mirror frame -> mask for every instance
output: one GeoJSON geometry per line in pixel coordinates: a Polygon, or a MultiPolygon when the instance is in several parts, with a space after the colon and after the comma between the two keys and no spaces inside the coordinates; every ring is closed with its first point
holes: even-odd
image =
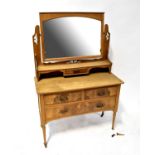
{"type": "Polygon", "coordinates": [[[90,60],[99,59],[103,58],[103,52],[102,54],[103,48],[103,35],[104,19],[104,13],[99,13],[79,12],[41,12],[39,13],[40,17],[40,21],[41,37],[41,44],[42,42],[41,51],[41,55],[42,61],[43,63],[58,62],[73,60],[90,60]],[[81,17],[92,18],[100,21],[101,23],[101,35],[100,51],[101,55],[87,56],[76,56],[70,57],[54,58],[45,58],[45,53],[44,40],[43,23],[45,21],[51,20],[52,19],[59,18],[61,17],[81,17]]]}

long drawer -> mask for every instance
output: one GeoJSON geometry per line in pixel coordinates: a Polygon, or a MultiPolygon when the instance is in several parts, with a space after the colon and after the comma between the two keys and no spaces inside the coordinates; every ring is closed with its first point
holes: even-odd
{"type": "Polygon", "coordinates": [[[109,96],[113,96],[117,94],[117,86],[113,87],[94,88],[92,89],[83,90],[68,92],[64,92],[55,94],[51,94],[47,95],[44,96],[45,104],[58,104],[65,103],[76,102],[92,99],[103,97],[109,96]]]}
{"type": "Polygon", "coordinates": [[[57,105],[53,106],[46,106],[45,111],[45,115],[47,123],[48,121],[64,117],[75,115],[87,113],[100,111],[109,110],[113,110],[113,109],[115,105],[115,96],[111,96],[113,97],[106,97],[99,99],[88,101],[76,103],[66,104],[57,105]]]}

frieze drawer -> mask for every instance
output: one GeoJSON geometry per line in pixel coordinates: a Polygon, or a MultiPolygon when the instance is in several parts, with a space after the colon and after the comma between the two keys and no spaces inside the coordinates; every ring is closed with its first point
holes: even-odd
{"type": "Polygon", "coordinates": [[[67,92],[55,94],[47,95],[44,96],[45,103],[48,104],[58,104],[70,102],[81,101],[82,99],[82,91],[76,91],[72,92],[67,92]]]}
{"type": "Polygon", "coordinates": [[[85,90],[84,93],[84,98],[85,100],[90,99],[101,97],[109,96],[113,96],[117,94],[117,87],[106,87],[102,88],[93,89],[85,90]]]}

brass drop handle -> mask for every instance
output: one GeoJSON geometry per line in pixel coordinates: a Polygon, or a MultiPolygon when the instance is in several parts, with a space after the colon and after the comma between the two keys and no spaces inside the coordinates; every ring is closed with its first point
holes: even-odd
{"type": "Polygon", "coordinates": [[[105,104],[100,102],[98,102],[97,104],[96,102],[96,107],[99,108],[101,108],[105,106],[105,104]]]}
{"type": "Polygon", "coordinates": [[[68,112],[68,110],[69,109],[65,108],[61,110],[59,110],[61,111],[59,112],[63,114],[68,112]]]}

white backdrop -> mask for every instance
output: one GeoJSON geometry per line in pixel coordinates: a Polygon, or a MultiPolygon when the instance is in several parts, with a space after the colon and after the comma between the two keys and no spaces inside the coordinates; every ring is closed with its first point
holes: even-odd
{"type": "Polygon", "coordinates": [[[4,2],[0,1],[0,52],[1,56],[0,67],[1,72],[0,81],[1,106],[0,111],[0,120],[1,124],[0,131],[0,154],[12,154],[21,155],[36,154],[40,155],[44,154],[63,155],[77,154],[86,155],[102,154],[111,155],[115,154],[126,155],[138,155],[139,139],[139,55],[139,0],[86,0],[58,0],[34,1],[28,0],[24,1],[16,0],[5,0],[4,2]],[[40,126],[36,92],[33,79],[34,75],[34,66],[32,40],[35,25],[39,24],[39,11],[84,11],[105,12],[105,23],[109,24],[111,34],[110,51],[110,58],[113,63],[112,72],[122,79],[123,79],[125,83],[122,87],[121,91],[119,111],[116,120],[116,127],[115,131],[111,131],[111,113],[107,112],[103,118],[100,118],[98,114],[94,114],[86,115],[64,119],[59,121],[55,121],[47,126],[47,135],[49,139],[48,149],[44,149],[43,144],[42,132],[40,126]],[[111,138],[111,133],[120,132],[126,133],[124,137],[117,137],[111,138]]]}

